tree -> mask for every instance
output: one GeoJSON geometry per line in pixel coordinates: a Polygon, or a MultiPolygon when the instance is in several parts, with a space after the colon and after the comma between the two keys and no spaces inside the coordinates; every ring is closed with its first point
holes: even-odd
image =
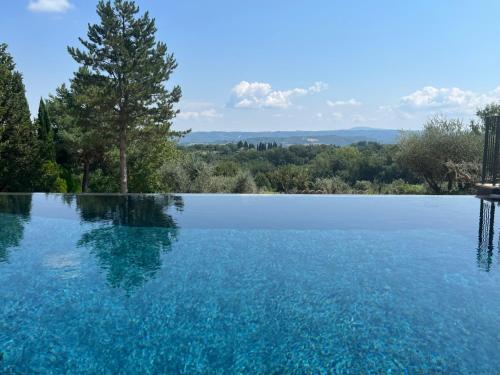
{"type": "Polygon", "coordinates": [[[47,108],[45,102],[41,97],[40,101],[38,115],[36,123],[38,127],[37,132],[41,145],[41,158],[44,160],[55,161],[55,156],[54,135],[51,122],[47,108]]]}
{"type": "Polygon", "coordinates": [[[69,170],[76,169],[82,173],[81,191],[85,192],[89,191],[90,180],[92,172],[96,169],[103,166],[106,151],[110,149],[113,145],[111,141],[113,134],[110,128],[106,108],[101,99],[104,89],[103,80],[91,75],[87,68],[81,68],[75,75],[69,88],[63,85],[57,89],[56,95],[49,98],[48,105],[54,123],[57,127],[57,160],[69,170]]]}
{"type": "Polygon", "coordinates": [[[31,191],[37,179],[39,169],[38,156],[38,147],[34,129],[31,123],[29,109],[25,94],[25,89],[21,73],[15,70],[15,64],[12,57],[7,51],[7,44],[0,44],[0,191],[31,191]]]}
{"type": "Polygon", "coordinates": [[[270,176],[271,183],[277,191],[287,193],[295,193],[300,192],[307,191],[309,187],[309,173],[307,169],[301,166],[293,165],[288,165],[281,167],[277,168],[270,176]]]}
{"type": "Polygon", "coordinates": [[[412,132],[404,133],[399,142],[399,160],[402,165],[408,168],[413,172],[423,178],[434,193],[439,194],[443,192],[443,184],[445,184],[447,191],[451,192],[455,187],[464,188],[471,185],[476,180],[482,153],[482,136],[469,125],[465,125],[459,120],[450,120],[439,116],[431,119],[425,124],[423,132],[412,132]]]}
{"type": "Polygon", "coordinates": [[[133,1],[114,0],[114,4],[100,0],[97,6],[97,12],[100,18],[100,24],[89,25],[87,34],[88,40],[79,39],[85,49],[68,47],[68,51],[77,62],[88,69],[91,74],[102,80],[104,89],[100,97],[101,103],[107,106],[110,128],[119,146],[120,168],[120,189],[122,193],[128,193],[127,156],[127,144],[145,129],[153,127],[161,131],[166,138],[170,135],[171,121],[179,111],[174,110],[174,104],[178,102],[181,96],[181,88],[177,85],[170,91],[166,89],[165,84],[177,66],[174,56],[168,53],[166,44],[155,40],[156,31],[155,20],[150,18],[148,12],[138,17],[139,9],[133,1]]]}
{"type": "Polygon", "coordinates": [[[483,124],[488,116],[500,115],[500,104],[498,103],[491,103],[480,109],[475,114],[482,120],[483,124]]]}

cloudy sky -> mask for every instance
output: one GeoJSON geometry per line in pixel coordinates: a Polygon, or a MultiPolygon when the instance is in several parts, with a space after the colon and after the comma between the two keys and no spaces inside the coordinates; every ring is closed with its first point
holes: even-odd
{"type": "MultiPolygon", "coordinates": [[[[496,0],[422,0],[418,1],[378,0],[337,1],[333,0],[255,0],[251,1],[219,0],[138,0],[142,10],[148,10],[157,20],[159,39],[165,41],[180,65],[172,80],[183,88],[181,113],[175,121],[176,129],[211,130],[304,130],[337,129],[361,126],[392,128],[418,129],[429,116],[438,113],[467,120],[484,104],[500,100],[500,2],[496,0]]],[[[96,21],[95,0],[2,0],[0,16],[0,41],[7,42],[24,77],[31,110],[36,113],[39,98],[54,92],[57,86],[69,80],[76,66],[66,51],[66,45],[78,46],[77,37],[85,35],[87,23],[96,21]]]]}

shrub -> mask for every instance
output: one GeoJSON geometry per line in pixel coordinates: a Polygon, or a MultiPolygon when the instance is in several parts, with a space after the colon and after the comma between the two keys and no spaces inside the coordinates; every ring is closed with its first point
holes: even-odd
{"type": "Polygon", "coordinates": [[[102,171],[102,169],[98,169],[90,176],[89,189],[92,192],[106,192],[106,193],[119,191],[118,180],[115,176],[111,174],[107,174],[102,171]]]}
{"type": "Polygon", "coordinates": [[[351,188],[345,181],[338,177],[331,178],[320,178],[315,180],[314,187],[314,191],[325,194],[347,194],[352,192],[351,188]]]}
{"type": "Polygon", "coordinates": [[[60,166],[53,161],[45,161],[41,167],[41,176],[38,188],[36,189],[44,192],[48,192],[63,193],[67,192],[67,184],[65,180],[62,176],[62,170],[60,166]]]}
{"type": "Polygon", "coordinates": [[[233,177],[237,175],[240,170],[240,169],[239,165],[235,162],[230,160],[222,160],[224,161],[219,161],[216,165],[214,169],[214,173],[216,176],[220,176],[233,177]]]}
{"type": "Polygon", "coordinates": [[[260,189],[268,190],[271,189],[271,183],[269,179],[265,173],[259,173],[255,176],[255,180],[256,186],[260,189]]]}
{"type": "Polygon", "coordinates": [[[276,190],[280,192],[288,193],[292,193],[308,191],[309,183],[309,173],[306,168],[294,165],[286,165],[277,169],[270,174],[271,183],[276,190]]]}
{"type": "Polygon", "coordinates": [[[188,173],[181,163],[174,162],[170,162],[163,165],[161,171],[161,178],[163,183],[163,187],[165,192],[181,193],[189,192],[191,183],[188,173]]]}
{"type": "Polygon", "coordinates": [[[235,177],[234,186],[232,192],[235,193],[254,193],[258,190],[257,189],[255,182],[252,176],[247,172],[248,173],[241,173],[235,177]]]}
{"type": "Polygon", "coordinates": [[[425,194],[427,190],[425,186],[421,184],[410,184],[401,179],[398,179],[389,184],[385,185],[381,191],[385,194],[396,194],[394,195],[403,194],[413,194],[417,195],[421,194],[425,194]]]}

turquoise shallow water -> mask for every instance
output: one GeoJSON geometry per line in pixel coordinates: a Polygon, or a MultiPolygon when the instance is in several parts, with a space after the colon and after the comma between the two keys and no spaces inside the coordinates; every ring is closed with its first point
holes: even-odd
{"type": "Polygon", "coordinates": [[[240,373],[257,374],[284,373],[394,373],[493,374],[500,368],[500,358],[497,354],[500,337],[500,276],[498,260],[498,224],[491,204],[472,197],[246,196],[70,196],[37,194],[33,195],[0,195],[0,374],[88,374],[240,373]]]}

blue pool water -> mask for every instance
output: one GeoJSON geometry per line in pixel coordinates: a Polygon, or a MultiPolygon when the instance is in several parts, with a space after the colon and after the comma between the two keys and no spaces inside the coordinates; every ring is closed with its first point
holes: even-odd
{"type": "Polygon", "coordinates": [[[350,196],[221,196],[199,195],[165,196],[73,196],[36,194],[32,195],[0,195],[0,374],[99,374],[242,373],[255,374],[292,373],[493,374],[500,370],[500,265],[498,261],[498,222],[494,222],[495,207],[474,197],[350,196]]]}

